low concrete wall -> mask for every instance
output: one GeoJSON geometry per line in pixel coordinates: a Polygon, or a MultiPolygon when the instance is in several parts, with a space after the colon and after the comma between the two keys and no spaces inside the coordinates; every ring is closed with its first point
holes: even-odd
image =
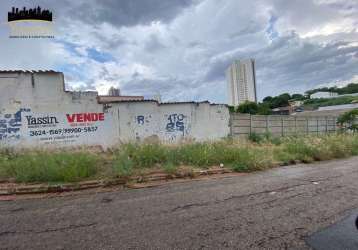
{"type": "Polygon", "coordinates": [[[159,104],[154,101],[146,101],[144,102],[124,102],[112,105],[110,111],[113,115],[118,117],[118,122],[119,138],[124,142],[132,141],[158,140],[168,143],[176,143],[185,140],[193,140],[197,141],[214,140],[226,137],[230,134],[229,121],[230,117],[228,109],[226,105],[213,105],[207,102],[199,103],[169,103],[159,104]]]}
{"type": "Polygon", "coordinates": [[[269,116],[261,115],[235,114],[231,114],[231,135],[235,137],[247,137],[250,133],[262,134],[269,133],[275,136],[281,136],[290,135],[298,133],[305,134],[331,133],[337,130],[337,117],[331,116],[322,116],[318,117],[308,116],[307,117],[301,116],[275,115],[267,115],[269,116]]]}
{"type": "Polygon", "coordinates": [[[354,109],[356,108],[348,108],[346,109],[328,110],[320,110],[310,111],[298,112],[291,115],[293,115],[299,117],[318,117],[333,116],[337,117],[341,115],[354,109]]]}
{"type": "Polygon", "coordinates": [[[214,105],[207,102],[197,103],[192,102],[182,103],[168,103],[160,104],[154,101],[133,101],[103,104],[97,103],[97,92],[72,92],[64,91],[63,73],[51,72],[34,73],[28,72],[0,72],[0,147],[48,147],[81,146],[79,145],[109,147],[122,142],[157,140],[167,143],[176,143],[186,140],[202,141],[207,140],[216,140],[228,136],[230,132],[229,123],[230,115],[226,105],[214,105]]]}

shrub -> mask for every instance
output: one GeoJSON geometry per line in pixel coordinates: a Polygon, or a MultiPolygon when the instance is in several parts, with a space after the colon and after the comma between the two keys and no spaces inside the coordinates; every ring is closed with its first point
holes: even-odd
{"type": "Polygon", "coordinates": [[[293,138],[288,138],[283,142],[281,146],[281,150],[292,160],[299,160],[306,163],[314,161],[315,149],[308,144],[306,144],[306,142],[304,138],[297,138],[291,137],[293,138]]]}
{"type": "Polygon", "coordinates": [[[344,134],[336,134],[332,135],[311,136],[301,137],[289,137],[282,139],[283,141],[279,148],[274,149],[275,158],[279,161],[286,163],[290,163],[296,160],[302,161],[307,163],[316,160],[326,160],[345,157],[351,155],[358,153],[358,143],[356,142],[358,138],[357,136],[351,136],[344,134]]]}
{"type": "Polygon", "coordinates": [[[250,166],[245,162],[234,162],[231,167],[234,171],[239,172],[249,172],[250,168],[250,166]]]}
{"type": "Polygon", "coordinates": [[[289,164],[295,163],[296,160],[298,160],[296,156],[297,155],[295,155],[284,150],[280,147],[281,148],[275,148],[273,152],[274,156],[274,159],[280,163],[282,163],[286,165],[289,164]]]}
{"type": "Polygon", "coordinates": [[[231,107],[229,107],[229,111],[232,112],[237,113],[235,112],[244,113],[255,115],[255,114],[262,115],[268,115],[272,113],[272,112],[269,105],[266,103],[259,103],[246,101],[235,108],[231,107]]]}
{"type": "Polygon", "coordinates": [[[257,114],[259,109],[258,103],[254,102],[247,101],[239,105],[237,111],[240,113],[257,114]]]}
{"type": "Polygon", "coordinates": [[[277,146],[281,144],[282,142],[282,141],[281,137],[277,136],[273,137],[275,136],[268,135],[267,137],[266,135],[266,142],[270,143],[277,146]]]}
{"type": "Polygon", "coordinates": [[[322,143],[318,149],[322,151],[322,149],[326,149],[326,152],[322,152],[329,156],[325,158],[321,157],[320,160],[330,159],[341,158],[346,157],[352,154],[351,150],[350,141],[347,137],[346,135],[336,136],[328,136],[330,135],[323,137],[322,143]]]}
{"type": "Polygon", "coordinates": [[[356,124],[356,120],[358,119],[358,109],[356,109],[346,112],[338,117],[338,122],[341,126],[345,125],[349,126],[347,128],[355,132],[358,131],[358,124],[356,124]]]}
{"type": "Polygon", "coordinates": [[[258,143],[262,142],[264,138],[260,135],[256,133],[253,132],[249,134],[248,139],[252,142],[258,143]]]}
{"type": "Polygon", "coordinates": [[[120,147],[119,152],[122,156],[125,156],[133,162],[133,167],[146,168],[151,167],[155,164],[165,162],[167,154],[167,148],[160,144],[146,144],[125,144],[120,147]]]}
{"type": "Polygon", "coordinates": [[[358,155],[358,136],[356,136],[348,138],[350,139],[350,147],[351,145],[350,153],[355,156],[358,155]]]}
{"type": "Polygon", "coordinates": [[[232,113],[236,113],[237,111],[237,107],[233,106],[228,106],[229,112],[232,113]]]}
{"type": "Polygon", "coordinates": [[[164,171],[169,174],[175,174],[177,171],[177,166],[174,164],[170,162],[166,163],[163,166],[164,171]]]}
{"type": "Polygon", "coordinates": [[[274,163],[271,150],[267,147],[261,146],[263,147],[251,147],[239,148],[237,156],[231,166],[234,171],[243,172],[247,172],[260,170],[271,167],[275,164],[274,163]]]}
{"type": "Polygon", "coordinates": [[[132,160],[123,156],[124,157],[119,157],[114,160],[113,163],[113,169],[115,173],[115,175],[122,177],[127,177],[132,175],[133,173],[134,164],[132,160]]]}
{"type": "Polygon", "coordinates": [[[204,143],[194,143],[192,144],[185,144],[178,147],[175,151],[176,157],[179,161],[178,164],[184,164],[197,166],[201,166],[201,167],[210,165],[219,164],[222,157],[219,153],[225,148],[219,148],[218,144],[204,143]]]}

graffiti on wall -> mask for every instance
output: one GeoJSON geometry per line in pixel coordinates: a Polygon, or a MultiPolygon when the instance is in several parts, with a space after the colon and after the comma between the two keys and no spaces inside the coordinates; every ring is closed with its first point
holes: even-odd
{"type": "Polygon", "coordinates": [[[145,125],[143,124],[149,123],[152,117],[152,115],[146,115],[148,116],[141,115],[137,115],[136,117],[135,115],[135,120],[136,124],[141,125],[145,125]]]}
{"type": "Polygon", "coordinates": [[[185,123],[184,122],[185,116],[182,114],[169,114],[167,120],[168,120],[166,126],[166,131],[169,132],[174,132],[179,131],[183,133],[184,136],[185,127],[185,123]]]}
{"type": "Polygon", "coordinates": [[[144,124],[144,116],[142,115],[138,115],[136,118],[136,120],[137,124],[142,125],[144,124]]]}
{"type": "Polygon", "coordinates": [[[13,114],[9,113],[5,113],[2,117],[0,114],[0,140],[16,140],[20,139],[20,131],[22,124],[22,113],[25,112],[30,112],[30,109],[29,109],[24,108],[19,110],[15,113],[13,114]]]}

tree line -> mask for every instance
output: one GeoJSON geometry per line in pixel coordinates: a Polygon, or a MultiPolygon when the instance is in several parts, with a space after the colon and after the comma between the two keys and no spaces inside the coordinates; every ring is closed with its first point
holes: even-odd
{"type": "Polygon", "coordinates": [[[305,94],[309,96],[317,92],[334,92],[339,94],[340,95],[347,94],[358,93],[358,83],[351,83],[344,87],[340,87],[340,88],[336,86],[332,87],[326,87],[318,88],[306,91],[305,94]]]}
{"type": "MultiPolygon", "coordinates": [[[[323,91],[324,92],[335,92],[339,94],[339,95],[346,94],[358,93],[358,83],[351,83],[346,86],[339,88],[336,86],[332,87],[328,87],[318,88],[306,91],[304,95],[295,93],[291,95],[288,93],[284,93],[280,95],[276,96],[269,96],[265,97],[261,103],[250,102],[246,102],[241,104],[237,107],[229,107],[231,112],[249,113],[252,114],[268,115],[272,113],[271,110],[276,108],[289,106],[289,101],[305,101],[305,104],[309,104],[311,105],[316,104],[319,106],[326,103],[328,99],[310,99],[309,96],[317,92],[323,91]]],[[[342,104],[351,103],[354,98],[336,98],[333,100],[331,105],[337,105],[342,104]]]]}

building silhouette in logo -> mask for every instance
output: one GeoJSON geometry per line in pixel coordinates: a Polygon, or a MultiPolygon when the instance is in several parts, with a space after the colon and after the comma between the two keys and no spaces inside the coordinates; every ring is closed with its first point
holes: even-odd
{"type": "Polygon", "coordinates": [[[52,12],[46,9],[42,10],[39,6],[37,8],[29,9],[27,11],[26,7],[23,7],[23,9],[12,7],[12,12],[8,12],[8,22],[22,20],[31,20],[52,21],[52,12]]]}

